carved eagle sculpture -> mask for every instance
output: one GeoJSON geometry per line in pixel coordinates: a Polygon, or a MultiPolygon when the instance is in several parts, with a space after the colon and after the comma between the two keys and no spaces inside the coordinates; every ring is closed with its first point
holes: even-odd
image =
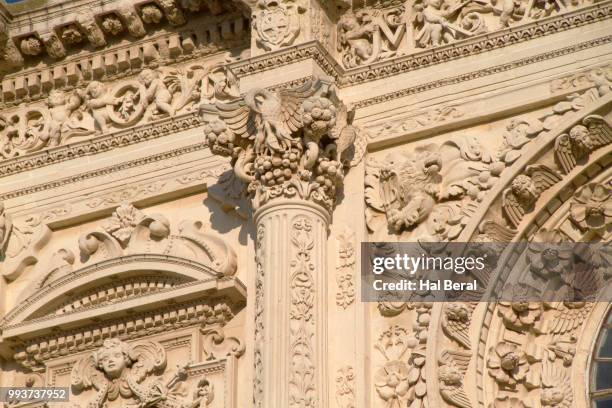
{"type": "MultiPolygon", "coordinates": [[[[315,164],[321,148],[326,154],[348,157],[350,148],[355,140],[357,132],[352,130],[350,123],[354,117],[331,92],[331,83],[327,80],[312,80],[297,88],[272,92],[261,88],[251,90],[245,95],[230,102],[218,102],[213,105],[207,104],[201,105],[200,112],[211,129],[206,131],[209,145],[215,153],[232,157],[236,175],[245,182],[253,181],[252,170],[255,157],[281,157],[292,149],[297,149],[304,152],[300,165],[300,169],[311,170],[315,164]]],[[[361,156],[366,149],[358,149],[361,156]]]]}
{"type": "Polygon", "coordinates": [[[588,156],[589,153],[601,147],[612,143],[612,130],[609,124],[601,116],[591,115],[583,120],[584,125],[577,125],[571,128],[570,133],[559,135],[555,141],[555,159],[565,174],[568,174],[577,164],[582,159],[588,156]]]}
{"type": "Polygon", "coordinates": [[[503,192],[502,199],[502,205],[504,213],[514,228],[519,225],[524,215],[532,210],[535,203],[543,191],[560,181],[561,177],[556,172],[544,165],[531,165],[526,168],[524,173],[517,176],[512,182],[510,187],[503,192]]]}
{"type": "MultiPolygon", "coordinates": [[[[294,90],[282,90],[276,93],[263,89],[254,89],[244,96],[230,103],[217,102],[214,106],[201,106],[201,113],[211,113],[218,116],[219,120],[224,124],[218,133],[225,132],[230,134],[226,136],[232,143],[233,149],[244,150],[238,153],[245,155],[244,162],[248,162],[258,155],[267,153],[271,155],[287,149],[298,140],[294,136],[302,127],[302,103],[317,93],[319,87],[310,82],[294,90]],[[253,151],[247,153],[247,146],[252,140],[253,146],[253,151]]],[[[222,144],[224,140],[217,138],[214,142],[222,144]]],[[[211,139],[209,135],[209,144],[211,139]]]]}

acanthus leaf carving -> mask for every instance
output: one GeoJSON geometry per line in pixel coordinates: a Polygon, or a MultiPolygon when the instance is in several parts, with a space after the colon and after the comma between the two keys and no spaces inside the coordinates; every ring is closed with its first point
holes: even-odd
{"type": "MultiPolygon", "coordinates": [[[[203,343],[205,356],[207,360],[212,360],[226,357],[227,356],[233,356],[238,358],[244,354],[245,350],[245,345],[237,337],[226,336],[223,328],[219,327],[213,328],[205,328],[201,330],[204,337],[203,343]]],[[[228,308],[227,313],[228,313],[227,320],[230,320],[233,316],[230,310],[228,308]]]]}
{"type": "Polygon", "coordinates": [[[355,408],[355,374],[352,366],[348,365],[338,368],[336,376],[336,399],[340,408],[355,408]]]}
{"type": "Polygon", "coordinates": [[[12,216],[7,213],[3,202],[0,200],[0,261],[0,274],[9,280],[13,280],[17,278],[27,266],[35,264],[39,261],[38,251],[45,246],[49,240],[52,233],[49,227],[37,216],[30,216],[23,220],[14,221],[12,216]]]}
{"type": "Polygon", "coordinates": [[[356,264],[355,257],[355,232],[346,226],[344,231],[338,235],[338,255],[336,269],[336,280],[338,288],[336,295],[336,304],[345,309],[353,303],[355,299],[354,269],[356,264]]]}
{"type": "Polygon", "coordinates": [[[291,304],[290,309],[290,349],[289,364],[290,376],[289,383],[291,391],[289,395],[289,407],[294,408],[317,405],[315,382],[315,354],[313,342],[316,319],[314,312],[314,304],[316,296],[314,279],[312,273],[314,266],[311,259],[314,246],[314,240],[311,221],[305,217],[299,217],[292,222],[291,239],[295,253],[291,262],[290,289],[291,304]]]}

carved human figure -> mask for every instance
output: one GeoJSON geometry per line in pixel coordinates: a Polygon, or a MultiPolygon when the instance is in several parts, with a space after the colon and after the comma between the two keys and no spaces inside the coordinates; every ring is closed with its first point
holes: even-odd
{"type": "Polygon", "coordinates": [[[163,81],[155,71],[148,69],[144,69],[139,76],[139,82],[143,84],[146,90],[142,96],[141,94],[141,99],[146,106],[155,101],[155,105],[158,112],[167,114],[174,117],[175,110],[171,105],[172,99],[172,95],[166,86],[163,81]]]}
{"type": "MultiPolygon", "coordinates": [[[[501,2],[500,25],[502,27],[508,27],[512,19],[518,14],[522,15],[525,11],[525,5],[523,1],[519,0],[504,0],[501,2]]],[[[495,6],[498,2],[493,0],[492,4],[495,6]]]]}
{"type": "Polygon", "coordinates": [[[454,14],[455,10],[448,11],[444,9],[444,0],[425,0],[425,7],[422,12],[423,20],[423,26],[417,35],[416,39],[417,43],[423,47],[432,46],[438,46],[445,42],[450,42],[455,38],[449,26],[449,18],[454,14]]]}
{"type": "Polygon", "coordinates": [[[12,228],[12,222],[10,217],[6,214],[5,209],[4,203],[0,200],[0,260],[4,256],[6,245],[8,241],[12,228]]]}
{"type": "Polygon", "coordinates": [[[210,405],[214,398],[214,386],[210,383],[208,379],[202,378],[198,383],[196,388],[193,394],[193,400],[189,408],[206,408],[210,405]]]}
{"type": "Polygon", "coordinates": [[[79,125],[70,117],[81,105],[82,101],[79,95],[75,93],[67,99],[64,93],[58,90],[54,90],[50,92],[47,102],[51,118],[49,125],[48,141],[51,146],[59,145],[63,137],[70,133],[78,133],[87,134],[89,130],[79,125]]]}
{"type": "Polygon", "coordinates": [[[109,115],[106,109],[107,105],[117,105],[122,101],[115,98],[108,94],[104,85],[98,81],[92,81],[86,88],[83,96],[86,101],[86,107],[90,112],[94,119],[95,125],[97,129],[103,132],[106,132],[108,128],[109,115]]]}
{"type": "Polygon", "coordinates": [[[345,64],[350,68],[370,59],[373,52],[372,36],[375,29],[374,25],[369,21],[362,24],[355,14],[349,13],[343,16],[339,23],[339,45],[349,50],[348,54],[344,56],[345,64]]]}

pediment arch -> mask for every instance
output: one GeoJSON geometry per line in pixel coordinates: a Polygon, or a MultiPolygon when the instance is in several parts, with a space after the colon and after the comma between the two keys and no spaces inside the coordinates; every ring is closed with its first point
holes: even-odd
{"type": "MultiPolygon", "coordinates": [[[[144,254],[146,255],[130,255],[111,259],[90,265],[54,281],[38,290],[7,314],[3,322],[4,332],[9,334],[12,327],[25,326],[30,320],[39,324],[43,321],[67,320],[68,316],[89,311],[98,314],[93,310],[112,305],[116,312],[122,308],[117,303],[136,298],[146,304],[146,296],[155,293],[156,299],[162,303],[171,299],[177,302],[182,299],[177,294],[185,292],[183,298],[188,299],[199,293],[195,288],[202,287],[207,292],[215,291],[221,282],[228,288],[233,286],[235,291],[234,295],[244,295],[244,286],[232,277],[219,278],[218,274],[207,266],[194,261],[166,255],[144,254]],[[98,303],[92,300],[88,303],[80,302],[81,307],[66,311],[62,306],[68,305],[70,300],[77,302],[79,298],[85,299],[91,294],[103,295],[103,288],[115,289],[115,295],[112,299],[107,295],[108,300],[100,299],[98,303]],[[159,283],[166,282],[166,285],[155,290],[139,290],[134,284],[130,293],[126,287],[132,282],[138,282],[138,277],[143,282],[159,283]],[[188,291],[179,290],[189,287],[188,291]],[[122,288],[124,293],[117,292],[122,288]]],[[[132,302],[123,308],[127,310],[133,310],[132,302]]],[[[68,320],[78,319],[74,317],[68,320]]]]}

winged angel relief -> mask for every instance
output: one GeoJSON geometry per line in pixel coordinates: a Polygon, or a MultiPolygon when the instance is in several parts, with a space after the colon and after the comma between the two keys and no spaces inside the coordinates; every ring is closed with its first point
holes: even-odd
{"type": "Polygon", "coordinates": [[[276,197],[299,197],[317,202],[327,208],[332,207],[337,188],[342,184],[345,166],[349,166],[359,161],[365,150],[365,141],[356,127],[352,125],[353,110],[343,105],[333,93],[330,83],[320,80],[308,82],[297,89],[274,92],[263,89],[256,89],[228,103],[205,104],[201,106],[201,112],[206,123],[205,132],[211,150],[217,154],[231,157],[235,176],[249,185],[247,190],[255,201],[253,206],[257,207],[276,197]]]}
{"type": "Polygon", "coordinates": [[[102,346],[89,356],[79,361],[73,368],[71,378],[73,393],[80,394],[91,389],[95,390],[95,396],[87,404],[87,408],[109,408],[113,407],[124,408],[132,407],[183,408],[206,408],[214,397],[212,385],[205,379],[200,380],[190,398],[183,383],[187,376],[185,369],[180,367],[172,377],[164,376],[167,362],[165,350],[159,343],[151,341],[133,346],[118,339],[106,339],[102,346]]]}

